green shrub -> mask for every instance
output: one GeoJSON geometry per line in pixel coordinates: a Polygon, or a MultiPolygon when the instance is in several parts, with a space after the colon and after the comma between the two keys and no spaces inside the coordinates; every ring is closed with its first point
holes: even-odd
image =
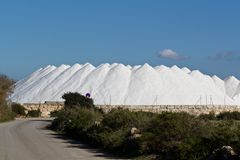
{"type": "Polygon", "coordinates": [[[145,112],[132,112],[126,109],[116,108],[118,109],[113,109],[108,113],[104,115],[104,117],[102,121],[102,125],[112,130],[116,130],[120,128],[130,128],[135,127],[140,129],[144,129],[150,122],[150,120],[157,116],[156,115],[156,114],[145,112]]]}
{"type": "Polygon", "coordinates": [[[58,110],[59,111],[54,111],[50,112],[50,117],[57,117],[60,111],[58,110]]]}
{"type": "Polygon", "coordinates": [[[101,125],[102,129],[96,134],[102,145],[105,149],[112,151],[120,155],[122,155],[135,156],[139,154],[141,142],[141,138],[131,138],[130,132],[132,128],[136,128],[140,130],[140,131],[144,131],[151,121],[157,114],[150,113],[146,112],[132,112],[128,110],[117,108],[119,109],[114,109],[112,110],[108,113],[104,115],[101,125]]]}
{"type": "Polygon", "coordinates": [[[7,106],[7,100],[6,100],[9,95],[9,92],[10,94],[13,88],[12,86],[13,86],[14,81],[8,78],[7,76],[0,74],[0,107],[3,107],[4,108],[6,104],[7,106]]]}
{"type": "Polygon", "coordinates": [[[56,115],[56,117],[52,122],[51,126],[49,127],[52,128],[52,129],[57,131],[59,132],[63,132],[65,127],[65,123],[68,122],[68,112],[66,112],[70,110],[66,110],[64,109],[59,111],[58,111],[56,115]]]}
{"type": "Polygon", "coordinates": [[[210,124],[208,124],[212,127],[210,128],[207,134],[210,136],[206,137],[207,144],[204,144],[208,146],[209,150],[214,150],[223,146],[230,146],[234,148],[235,150],[239,152],[240,150],[240,122],[238,121],[231,121],[225,120],[227,121],[221,121],[213,122],[210,124]]]}
{"type": "Polygon", "coordinates": [[[135,127],[133,123],[137,121],[136,116],[134,116],[134,113],[129,111],[129,110],[122,109],[118,108],[119,109],[114,109],[109,112],[109,113],[104,115],[104,117],[102,121],[102,125],[106,127],[107,127],[112,130],[116,130],[123,127],[125,128],[128,127],[135,127]]]}
{"type": "Polygon", "coordinates": [[[77,93],[72,93],[70,92],[65,94],[61,97],[65,100],[64,104],[65,102],[65,107],[70,107],[68,108],[77,107],[94,107],[93,100],[93,99],[86,97],[76,92],[77,93]]]}
{"type": "Polygon", "coordinates": [[[11,110],[9,107],[5,106],[1,106],[0,109],[0,122],[2,122],[9,121],[14,119],[15,115],[11,110]]]}
{"type": "Polygon", "coordinates": [[[129,156],[152,155],[157,155],[159,160],[201,160],[205,159],[216,149],[226,145],[232,146],[234,150],[240,153],[240,121],[236,120],[238,116],[238,113],[225,113],[220,116],[216,117],[214,113],[207,114],[205,115],[195,116],[182,112],[178,113],[166,112],[161,113],[133,112],[123,109],[114,109],[107,113],[103,113],[92,107],[79,107],[68,107],[58,112],[52,124],[53,128],[68,135],[79,138],[83,141],[100,146],[100,147],[113,152],[119,155],[129,156]],[[130,132],[133,127],[140,130],[140,136],[134,138],[130,132]]]}
{"type": "Polygon", "coordinates": [[[76,134],[81,135],[86,134],[87,129],[94,125],[99,121],[100,121],[102,117],[102,113],[93,109],[84,108],[80,107],[81,108],[75,107],[77,108],[66,109],[62,110],[57,113],[57,118],[54,119],[52,126],[53,128],[57,128],[60,131],[64,131],[69,134],[76,134]]]}
{"type": "Polygon", "coordinates": [[[146,153],[154,153],[162,156],[163,159],[184,159],[184,157],[188,157],[195,156],[196,151],[194,151],[190,154],[189,152],[194,149],[200,143],[202,134],[205,123],[200,121],[195,117],[184,112],[180,113],[173,113],[166,112],[159,114],[156,118],[152,120],[147,129],[143,134],[143,143],[141,147],[141,152],[146,153]]]}
{"type": "Polygon", "coordinates": [[[66,133],[70,133],[70,134],[74,133],[80,136],[86,136],[87,132],[88,129],[92,126],[96,124],[100,120],[102,116],[100,112],[96,112],[96,111],[92,109],[82,108],[74,108],[76,109],[72,109],[69,113],[70,113],[68,116],[68,121],[65,128],[66,133]]]}
{"type": "Polygon", "coordinates": [[[221,120],[240,120],[240,112],[235,111],[233,112],[223,112],[217,115],[217,118],[221,120]]]}
{"type": "Polygon", "coordinates": [[[11,92],[13,88],[12,86],[13,86],[14,81],[8,78],[7,76],[3,75],[0,74],[0,122],[8,121],[14,119],[15,114],[11,111],[11,109],[8,105],[7,98],[11,92]]]}
{"type": "Polygon", "coordinates": [[[122,154],[126,152],[130,152],[129,151],[124,149],[127,149],[123,147],[125,142],[126,141],[128,137],[129,129],[125,128],[121,128],[121,129],[114,131],[110,131],[106,130],[100,133],[99,134],[101,141],[102,144],[105,149],[116,152],[119,154],[122,154]]]}
{"type": "Polygon", "coordinates": [[[208,113],[210,114],[203,114],[199,115],[199,118],[203,120],[216,120],[217,119],[215,113],[213,112],[208,113]]]}
{"type": "Polygon", "coordinates": [[[16,103],[12,103],[11,108],[12,106],[12,111],[17,115],[23,116],[26,115],[25,110],[25,108],[20,104],[16,103]]]}
{"type": "Polygon", "coordinates": [[[28,112],[27,116],[30,117],[40,117],[41,116],[41,112],[38,108],[38,110],[34,110],[28,111],[28,112]]]}

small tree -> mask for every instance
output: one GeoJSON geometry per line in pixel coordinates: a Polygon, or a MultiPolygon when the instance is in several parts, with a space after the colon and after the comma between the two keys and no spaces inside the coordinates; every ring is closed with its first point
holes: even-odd
{"type": "Polygon", "coordinates": [[[16,103],[12,103],[11,108],[12,106],[12,111],[18,115],[26,115],[25,110],[25,108],[20,104],[16,103]]]}
{"type": "Polygon", "coordinates": [[[3,75],[0,74],[0,122],[10,120],[14,118],[14,115],[10,108],[8,107],[7,98],[11,92],[13,88],[14,81],[8,78],[7,76],[3,75]]]}
{"type": "Polygon", "coordinates": [[[66,93],[61,97],[65,100],[64,105],[65,103],[65,107],[70,107],[70,108],[78,106],[83,107],[94,107],[93,100],[94,99],[89,98],[78,93],[77,92],[73,93],[69,92],[70,93],[66,93]]]}
{"type": "Polygon", "coordinates": [[[12,88],[14,83],[15,82],[7,77],[8,76],[2,75],[0,73],[0,107],[5,105],[7,102],[7,100],[6,100],[9,95],[11,92],[13,88],[12,88]]]}

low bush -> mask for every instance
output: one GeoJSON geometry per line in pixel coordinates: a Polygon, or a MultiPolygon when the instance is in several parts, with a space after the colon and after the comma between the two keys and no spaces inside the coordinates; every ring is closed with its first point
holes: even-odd
{"type": "Polygon", "coordinates": [[[57,116],[56,120],[55,118],[52,124],[52,127],[62,132],[63,131],[67,133],[68,134],[86,135],[86,131],[93,125],[97,124],[101,119],[102,115],[103,114],[93,109],[89,109],[80,107],[75,107],[77,108],[66,109],[59,111],[56,116],[57,116]]]}
{"type": "Polygon", "coordinates": [[[0,122],[2,122],[12,120],[14,119],[15,115],[11,110],[12,109],[8,106],[8,102],[7,98],[11,92],[13,88],[12,86],[13,86],[14,81],[8,78],[7,76],[3,75],[0,74],[0,122]]]}
{"type": "Polygon", "coordinates": [[[13,120],[15,118],[15,114],[13,113],[9,107],[5,106],[1,106],[0,109],[0,122],[3,122],[13,120]]]}
{"type": "Polygon", "coordinates": [[[11,106],[13,112],[17,115],[23,116],[26,115],[25,110],[25,108],[20,104],[16,103],[12,103],[11,106]]]}
{"type": "Polygon", "coordinates": [[[60,111],[58,110],[59,111],[54,111],[50,112],[50,117],[57,117],[60,111]]]}
{"type": "MultiPolygon", "coordinates": [[[[141,152],[146,154],[149,153],[154,153],[160,155],[161,159],[193,159],[193,157],[197,157],[201,149],[202,150],[206,152],[208,151],[206,147],[200,145],[202,138],[204,134],[204,126],[206,126],[206,122],[200,120],[193,116],[183,112],[181,113],[173,113],[165,112],[160,114],[154,119],[151,122],[147,128],[145,133],[143,133],[143,143],[141,148],[141,152]]],[[[201,156],[204,156],[204,153],[202,151],[201,156]]]]}
{"type": "Polygon", "coordinates": [[[240,112],[235,111],[233,112],[223,112],[217,115],[217,118],[221,120],[240,120],[240,112]]]}
{"type": "Polygon", "coordinates": [[[92,126],[96,124],[100,121],[102,116],[100,112],[96,112],[96,111],[92,109],[82,108],[76,108],[70,111],[68,116],[68,120],[66,124],[65,129],[66,133],[70,135],[70,134],[74,133],[77,137],[78,136],[86,137],[88,129],[92,126]]]}
{"type": "Polygon", "coordinates": [[[94,107],[93,99],[87,97],[80,94],[76,92],[77,93],[73,93],[69,92],[71,93],[67,93],[62,96],[62,97],[65,101],[65,107],[70,107],[68,108],[77,107],[94,107]]]}
{"type": "Polygon", "coordinates": [[[27,116],[30,117],[40,117],[41,116],[41,112],[38,108],[38,110],[34,110],[28,111],[27,116]]]}
{"type": "Polygon", "coordinates": [[[103,113],[94,107],[68,107],[58,112],[52,124],[52,128],[61,132],[80,139],[85,142],[93,144],[119,155],[134,157],[138,156],[147,157],[150,155],[160,160],[201,160],[205,159],[215,150],[225,145],[232,146],[237,153],[240,153],[240,121],[238,121],[238,113],[223,113],[217,116],[213,113],[198,116],[194,116],[183,112],[177,113],[165,112],[157,114],[156,113],[138,112],[132,112],[128,110],[118,108],[114,109],[107,113],[103,113]]]}
{"type": "Polygon", "coordinates": [[[203,120],[216,120],[217,118],[214,112],[210,112],[209,114],[201,114],[197,117],[203,120]]]}

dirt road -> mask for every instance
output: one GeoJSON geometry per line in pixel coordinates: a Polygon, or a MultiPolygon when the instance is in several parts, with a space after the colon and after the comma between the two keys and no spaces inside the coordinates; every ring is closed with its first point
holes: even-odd
{"type": "Polygon", "coordinates": [[[116,159],[105,155],[106,154],[100,153],[96,149],[91,149],[80,143],[63,137],[50,130],[45,129],[45,126],[51,123],[51,119],[19,119],[14,121],[0,124],[0,160],[93,160],[112,159],[116,159]]]}

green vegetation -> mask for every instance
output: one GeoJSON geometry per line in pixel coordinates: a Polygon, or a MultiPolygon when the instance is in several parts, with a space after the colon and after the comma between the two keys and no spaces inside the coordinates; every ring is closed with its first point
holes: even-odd
{"type": "Polygon", "coordinates": [[[0,122],[4,122],[12,120],[15,118],[15,115],[8,106],[1,106],[0,109],[0,122]]]}
{"type": "MultiPolygon", "coordinates": [[[[111,110],[109,113],[104,113],[100,111],[93,106],[85,106],[85,103],[78,102],[74,102],[64,109],[56,113],[56,117],[52,124],[52,128],[58,131],[66,134],[114,153],[118,155],[139,159],[179,160],[202,160],[207,158],[215,150],[224,146],[231,146],[238,154],[240,151],[240,124],[239,117],[240,113],[236,112],[230,112],[222,113],[216,116],[213,112],[207,115],[194,116],[183,112],[179,113],[175,113],[165,112],[158,114],[143,112],[132,112],[119,108],[111,110]]],[[[67,101],[72,98],[68,98],[64,99],[67,101]]]]}
{"type": "Polygon", "coordinates": [[[51,111],[50,113],[50,117],[57,117],[60,111],[56,110],[55,111],[51,111]]]}
{"type": "Polygon", "coordinates": [[[18,116],[25,116],[26,115],[25,110],[25,108],[20,104],[16,103],[12,103],[11,105],[12,111],[13,112],[18,116]]]}
{"type": "Polygon", "coordinates": [[[41,112],[38,108],[38,110],[33,110],[27,111],[27,112],[26,114],[26,109],[20,104],[16,103],[12,103],[11,108],[12,108],[12,112],[17,116],[21,116],[32,117],[39,117],[41,116],[41,112]]]}
{"type": "Polygon", "coordinates": [[[41,116],[41,112],[38,108],[38,110],[34,110],[28,111],[27,116],[28,117],[40,117],[41,116]]]}
{"type": "Polygon", "coordinates": [[[14,82],[6,76],[4,75],[0,75],[0,122],[2,122],[14,119],[15,115],[11,110],[8,104],[7,99],[8,96],[12,90],[12,86],[14,82]]]}
{"type": "Polygon", "coordinates": [[[221,120],[240,120],[240,112],[235,111],[233,112],[224,112],[217,115],[216,117],[221,120]]]}
{"type": "Polygon", "coordinates": [[[62,96],[62,97],[65,101],[65,107],[71,107],[69,108],[80,106],[88,107],[89,108],[94,107],[93,100],[91,98],[87,98],[84,96],[78,93],[73,93],[69,92],[71,93],[67,93],[62,96]]]}

